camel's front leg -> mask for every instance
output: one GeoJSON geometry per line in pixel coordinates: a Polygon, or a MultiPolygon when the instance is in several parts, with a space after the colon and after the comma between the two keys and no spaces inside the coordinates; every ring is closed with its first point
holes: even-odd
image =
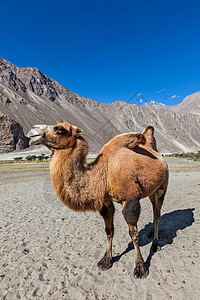
{"type": "Polygon", "coordinates": [[[134,276],[137,278],[145,278],[148,274],[148,270],[145,265],[143,258],[141,254],[138,242],[139,238],[139,235],[137,227],[137,222],[139,218],[140,212],[140,206],[139,199],[133,199],[133,200],[125,202],[122,212],[127,223],[129,227],[129,233],[134,245],[136,253],[136,266],[134,270],[134,276]]]}
{"type": "Polygon", "coordinates": [[[108,206],[104,205],[100,213],[104,220],[105,224],[105,230],[107,237],[107,246],[106,251],[104,256],[98,263],[98,267],[102,269],[103,270],[107,270],[112,267],[113,264],[112,259],[112,240],[114,233],[114,226],[113,222],[114,214],[114,206],[112,202],[110,202],[108,206]]]}

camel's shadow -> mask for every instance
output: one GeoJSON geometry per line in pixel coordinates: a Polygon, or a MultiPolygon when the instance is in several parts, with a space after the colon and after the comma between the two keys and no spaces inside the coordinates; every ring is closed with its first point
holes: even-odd
{"type": "MultiPolygon", "coordinates": [[[[194,208],[190,209],[176,210],[175,211],[162,215],[160,220],[159,227],[159,245],[162,247],[168,244],[172,244],[173,240],[176,236],[176,234],[178,230],[182,230],[190,226],[191,226],[194,221],[194,213],[193,215],[194,208]]],[[[148,237],[148,235],[152,227],[152,223],[148,223],[144,228],[140,230],[139,235],[139,244],[140,246],[144,246],[152,242],[152,239],[148,237]]],[[[121,257],[130,251],[134,249],[133,242],[129,242],[127,249],[124,252],[117,256],[113,257],[113,263],[119,261],[121,257]]],[[[151,259],[154,254],[150,248],[150,252],[146,261],[147,268],[148,266],[149,268],[151,259]]]]}

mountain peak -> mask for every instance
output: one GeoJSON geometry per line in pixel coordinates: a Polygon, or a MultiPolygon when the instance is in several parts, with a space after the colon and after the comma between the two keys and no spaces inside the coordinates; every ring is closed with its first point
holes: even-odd
{"type": "Polygon", "coordinates": [[[3,58],[0,58],[0,66],[4,65],[8,65],[6,66],[11,67],[15,69],[28,69],[32,70],[39,71],[39,69],[35,67],[19,67],[15,65],[9,61],[3,58]]]}
{"type": "Polygon", "coordinates": [[[168,108],[165,104],[159,103],[153,100],[149,101],[151,102],[144,103],[146,104],[144,106],[150,109],[154,109],[158,111],[163,110],[168,110],[168,108]]]}
{"type": "Polygon", "coordinates": [[[0,58],[0,66],[4,64],[6,64],[10,65],[12,64],[8,61],[2,58],[0,58]]]}

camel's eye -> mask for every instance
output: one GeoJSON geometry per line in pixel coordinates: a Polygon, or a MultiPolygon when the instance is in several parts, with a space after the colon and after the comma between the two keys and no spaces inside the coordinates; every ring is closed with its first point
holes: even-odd
{"type": "Polygon", "coordinates": [[[67,133],[67,131],[64,127],[60,125],[56,125],[55,127],[54,125],[54,131],[58,134],[63,134],[67,133]]]}

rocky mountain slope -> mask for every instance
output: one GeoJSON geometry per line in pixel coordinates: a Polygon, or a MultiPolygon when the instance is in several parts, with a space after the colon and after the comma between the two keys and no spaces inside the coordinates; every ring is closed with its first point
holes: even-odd
{"type": "Polygon", "coordinates": [[[200,150],[200,136],[199,132],[200,126],[200,116],[196,114],[182,114],[167,110],[162,110],[150,109],[146,107],[128,104],[120,101],[107,104],[100,103],[73,93],[35,68],[19,68],[3,59],[0,59],[0,111],[13,119],[22,125],[25,133],[35,124],[54,124],[59,120],[64,119],[74,125],[79,126],[84,130],[84,135],[90,146],[90,152],[98,153],[103,144],[115,135],[120,133],[133,131],[140,132],[148,125],[154,125],[159,150],[164,153],[168,152],[200,150]]]}
{"type": "Polygon", "coordinates": [[[20,124],[13,120],[8,116],[0,113],[0,153],[3,152],[10,152],[16,150],[21,150],[28,147],[28,138],[26,138],[23,132],[22,126],[20,124]]]}

